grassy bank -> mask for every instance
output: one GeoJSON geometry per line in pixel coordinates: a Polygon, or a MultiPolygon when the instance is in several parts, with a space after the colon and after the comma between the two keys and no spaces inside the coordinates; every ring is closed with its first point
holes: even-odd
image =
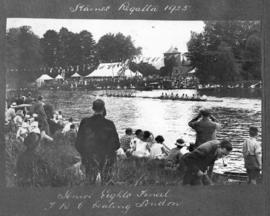
{"type": "MultiPolygon", "coordinates": [[[[35,186],[45,187],[48,186],[56,186],[54,187],[64,186],[83,185],[86,183],[84,169],[79,169],[79,164],[80,158],[79,154],[74,147],[74,143],[61,133],[56,133],[53,142],[42,141],[36,150],[37,155],[43,160],[43,174],[35,178],[35,186]]],[[[104,184],[110,185],[124,185],[128,186],[155,185],[181,185],[181,179],[182,173],[174,169],[167,167],[165,160],[159,160],[131,157],[126,159],[118,159],[114,165],[111,177],[109,181],[104,184]]],[[[17,140],[13,130],[6,131],[5,139],[6,137],[6,178],[7,186],[10,187],[18,186],[18,181],[16,167],[16,162],[20,154],[26,149],[23,143],[17,140]]],[[[239,181],[230,181],[226,178],[215,177],[216,184],[232,184],[239,183],[239,181]]]]}

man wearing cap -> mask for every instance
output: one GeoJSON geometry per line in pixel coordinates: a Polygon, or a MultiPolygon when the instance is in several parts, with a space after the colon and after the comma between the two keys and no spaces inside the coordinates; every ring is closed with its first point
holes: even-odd
{"type": "Polygon", "coordinates": [[[216,160],[221,157],[226,156],[232,151],[232,145],[229,141],[225,140],[217,141],[219,140],[213,140],[205,143],[201,145],[193,151],[189,153],[184,155],[181,159],[185,167],[185,171],[183,179],[183,185],[185,185],[190,184],[188,185],[212,184],[212,182],[206,172],[209,166],[213,166],[216,160]]]}
{"type": "Polygon", "coordinates": [[[82,119],[79,128],[76,142],[75,146],[82,158],[82,164],[85,166],[87,178],[90,184],[94,184],[100,174],[102,183],[108,182],[113,164],[116,158],[116,150],[120,147],[119,138],[115,126],[113,122],[105,118],[106,110],[104,100],[98,99],[93,102],[92,108],[94,112],[93,116],[86,118],[82,119]]]}
{"type": "Polygon", "coordinates": [[[188,123],[188,125],[196,131],[196,138],[195,147],[197,147],[201,145],[201,144],[211,140],[215,140],[216,138],[216,130],[220,128],[221,127],[219,123],[218,124],[216,118],[212,115],[211,114],[209,110],[204,109],[202,110],[201,110],[197,116],[188,123]]]}

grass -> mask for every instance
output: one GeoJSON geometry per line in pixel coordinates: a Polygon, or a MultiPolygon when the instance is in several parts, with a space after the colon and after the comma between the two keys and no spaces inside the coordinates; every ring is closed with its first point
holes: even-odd
{"type": "MultiPolygon", "coordinates": [[[[79,165],[80,158],[79,154],[74,147],[74,143],[61,133],[57,132],[54,136],[54,141],[52,142],[41,141],[40,145],[36,148],[36,153],[43,161],[42,169],[46,171],[42,175],[38,175],[35,177],[35,181],[31,186],[37,186],[42,187],[51,186],[55,187],[81,185],[85,185],[86,183],[84,171],[79,165]]],[[[114,164],[111,177],[109,181],[104,184],[108,185],[142,186],[151,185],[180,185],[182,174],[180,171],[167,167],[165,160],[130,157],[126,159],[118,159],[116,163],[114,164]]],[[[19,184],[17,176],[16,163],[19,155],[27,149],[22,142],[16,140],[15,130],[11,128],[7,128],[5,135],[6,147],[5,155],[6,159],[6,177],[7,187],[15,187],[19,184]]],[[[221,179],[216,178],[216,184],[235,184],[238,182],[229,182],[227,178],[221,179]]]]}
{"type": "MultiPolygon", "coordinates": [[[[57,132],[54,136],[54,141],[52,142],[41,141],[40,145],[37,147],[36,152],[41,159],[43,160],[47,170],[46,175],[46,179],[38,179],[39,186],[57,186],[80,185],[85,185],[85,176],[83,170],[81,172],[75,164],[80,160],[79,154],[74,147],[74,143],[61,133],[57,132]]],[[[132,157],[125,159],[120,159],[114,164],[110,181],[105,184],[122,185],[130,185],[134,186],[143,185],[167,185],[178,184],[180,180],[178,174],[175,170],[167,169],[165,166],[165,160],[152,160],[145,158],[139,158],[132,157]]],[[[13,187],[18,185],[16,170],[16,163],[18,156],[26,150],[24,144],[16,139],[15,130],[9,128],[6,132],[5,136],[6,140],[6,181],[8,187],[13,187]]]]}

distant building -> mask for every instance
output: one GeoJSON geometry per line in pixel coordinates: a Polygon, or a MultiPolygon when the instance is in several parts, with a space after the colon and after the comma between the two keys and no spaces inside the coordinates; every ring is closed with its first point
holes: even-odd
{"type": "Polygon", "coordinates": [[[192,68],[189,63],[186,59],[186,54],[182,54],[181,51],[180,53],[176,47],[171,47],[168,51],[164,53],[165,64],[165,68],[167,65],[168,75],[169,77],[174,80],[178,80],[182,78],[183,77],[187,76],[189,71],[193,69],[192,68]]]}

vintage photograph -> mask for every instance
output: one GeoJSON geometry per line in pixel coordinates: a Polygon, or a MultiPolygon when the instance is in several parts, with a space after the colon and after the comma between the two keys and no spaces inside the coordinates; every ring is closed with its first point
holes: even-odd
{"type": "Polygon", "coordinates": [[[262,177],[262,116],[261,25],[260,21],[239,20],[229,21],[204,20],[196,21],[124,20],[7,18],[6,39],[6,71],[5,151],[7,187],[51,187],[97,185],[150,186],[176,186],[183,187],[199,185],[203,186],[245,184],[260,184],[262,177]]]}

